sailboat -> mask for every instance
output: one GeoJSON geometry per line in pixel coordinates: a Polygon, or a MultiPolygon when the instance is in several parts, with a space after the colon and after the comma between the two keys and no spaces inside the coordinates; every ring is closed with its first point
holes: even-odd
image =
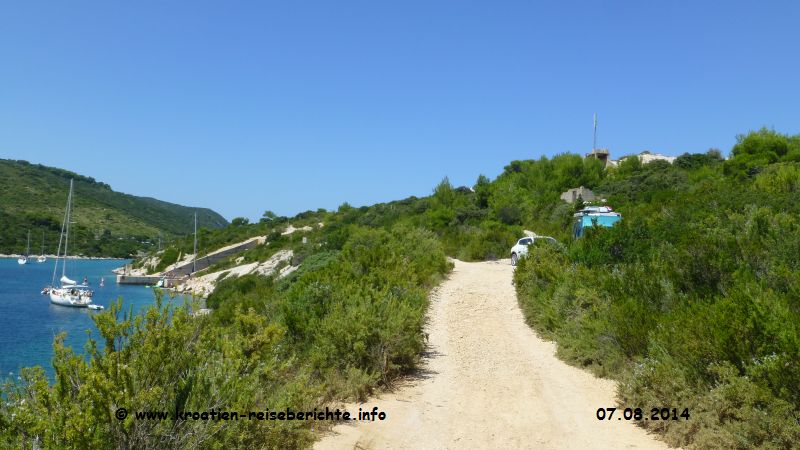
{"type": "Polygon", "coordinates": [[[40,256],[37,257],[37,263],[42,263],[46,262],[46,257],[44,253],[44,243],[45,235],[43,230],[42,235],[42,245],[41,252],[40,256]]]}
{"type": "Polygon", "coordinates": [[[56,255],[56,263],[54,266],[53,276],[50,288],[45,288],[50,297],[51,303],[58,305],[76,307],[86,307],[90,305],[93,293],[86,284],[79,284],[66,276],[66,262],[68,251],[69,233],[71,214],[71,210],[73,202],[73,180],[70,180],[70,187],[62,230],[56,255]],[[55,281],[59,259],[62,259],[62,274],[59,280],[61,285],[60,289],[55,287],[55,281]],[[61,244],[63,239],[64,245],[63,259],[61,256],[61,244]]]}
{"type": "Polygon", "coordinates": [[[18,259],[18,264],[22,265],[27,264],[28,260],[28,256],[30,252],[30,230],[28,230],[28,234],[26,251],[24,255],[19,258],[18,259]]]}

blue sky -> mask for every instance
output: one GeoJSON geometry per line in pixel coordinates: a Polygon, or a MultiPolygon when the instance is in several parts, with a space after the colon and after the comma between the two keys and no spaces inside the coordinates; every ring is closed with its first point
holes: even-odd
{"type": "Polygon", "coordinates": [[[6,2],[0,8],[0,156],[61,167],[108,182],[115,190],[190,205],[211,207],[228,218],[242,215],[256,220],[266,208],[287,215],[321,207],[333,209],[345,201],[357,206],[429,193],[445,175],[456,185],[472,185],[480,173],[495,177],[509,161],[592,149],[592,113],[599,115],[598,146],[611,148],[612,156],[648,150],[674,155],[717,147],[727,154],[739,133],[766,126],[791,135],[800,132],[799,2],[688,2],[344,1],[268,1],[6,2]]]}

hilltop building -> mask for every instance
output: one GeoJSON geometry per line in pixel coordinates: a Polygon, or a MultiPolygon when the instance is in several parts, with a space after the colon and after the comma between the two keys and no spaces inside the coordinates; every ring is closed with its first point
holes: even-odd
{"type": "Polygon", "coordinates": [[[659,153],[652,153],[648,151],[644,151],[637,155],[642,164],[646,164],[654,161],[661,160],[667,161],[671,164],[675,162],[676,157],[663,155],[659,153]]]}
{"type": "Polygon", "coordinates": [[[604,167],[608,165],[610,154],[609,150],[604,148],[599,149],[593,149],[592,152],[586,154],[585,157],[588,158],[596,158],[604,163],[604,167]]]}
{"type": "Polygon", "coordinates": [[[591,202],[597,200],[597,196],[589,189],[582,186],[578,188],[569,189],[565,192],[561,194],[560,198],[568,203],[574,203],[580,197],[583,201],[587,202],[591,202]]]}
{"type": "Polygon", "coordinates": [[[584,154],[586,158],[595,158],[603,162],[605,168],[618,166],[620,161],[625,158],[634,156],[638,157],[642,164],[647,164],[654,161],[661,160],[666,161],[671,164],[676,160],[676,157],[664,155],[659,153],[652,153],[649,151],[644,151],[636,155],[626,156],[618,160],[614,160],[610,159],[610,151],[607,149],[594,149],[592,152],[584,154]]]}

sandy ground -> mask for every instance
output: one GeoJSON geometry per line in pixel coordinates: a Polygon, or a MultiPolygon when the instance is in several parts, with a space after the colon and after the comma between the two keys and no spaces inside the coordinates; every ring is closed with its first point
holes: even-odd
{"type": "Polygon", "coordinates": [[[403,382],[392,392],[384,393],[362,404],[343,405],[351,413],[376,406],[388,415],[384,421],[347,423],[338,425],[314,446],[318,449],[345,449],[548,448],[597,448],[620,449],[669,448],[626,420],[599,421],[596,417],[597,408],[615,406],[615,384],[563,363],[555,357],[555,344],[541,340],[525,323],[512,284],[512,268],[507,260],[498,262],[468,263],[457,261],[452,275],[432,295],[427,328],[429,348],[419,373],[403,382]]]}
{"type": "MultiPolygon", "coordinates": [[[[264,276],[268,276],[273,274],[281,264],[290,262],[293,256],[293,250],[280,250],[267,260],[262,262],[255,262],[236,266],[189,279],[177,288],[177,292],[190,292],[205,297],[211,294],[214,290],[217,282],[223,279],[231,277],[239,277],[253,273],[264,276]]],[[[279,271],[278,278],[285,276],[298,268],[291,266],[285,266],[279,271]]]]}
{"type": "MultiPolygon", "coordinates": [[[[257,236],[240,242],[233,243],[215,250],[198,258],[201,259],[209,256],[213,256],[217,254],[253,241],[256,241],[260,246],[266,242],[266,236],[257,236]]],[[[166,267],[162,272],[151,274],[152,275],[158,275],[167,274],[176,268],[190,263],[195,256],[194,254],[186,254],[178,261],[166,267]]]]}

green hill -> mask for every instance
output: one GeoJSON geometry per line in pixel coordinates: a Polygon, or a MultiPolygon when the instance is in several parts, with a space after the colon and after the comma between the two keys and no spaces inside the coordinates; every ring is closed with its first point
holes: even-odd
{"type": "MultiPolygon", "coordinates": [[[[618,381],[618,413],[659,434],[670,444],[687,448],[797,448],[800,436],[800,138],[762,129],[739,137],[727,160],[716,150],[643,164],[637,157],[623,159],[618,166],[606,168],[597,160],[573,154],[512,162],[493,180],[481,175],[473,187],[453,187],[446,178],[427,196],[356,208],[344,203],[335,211],[306,211],[288,219],[266,212],[257,224],[238,217],[227,227],[198,233],[200,254],[255,235],[266,235],[266,243],[217,263],[208,273],[268,259],[283,249],[293,251],[283,276],[248,275],[222,279],[205,303],[211,313],[194,317],[188,304],[161,298],[139,321],[119,303],[93,317],[105,350],[90,342],[85,356],[65,349],[60,336],[54,343],[55,384],[50,384],[42,368],[22,369],[18,381],[4,384],[0,406],[0,448],[42,446],[50,448],[163,447],[307,448],[321,429],[313,420],[280,420],[261,426],[244,420],[122,421],[108,414],[121,404],[133,411],[204,411],[211,403],[232,411],[308,411],[355,399],[363,402],[377,385],[391,386],[395,378],[414,369],[425,346],[424,319],[429,291],[450,271],[445,255],[474,260],[508,257],[511,246],[525,229],[554,236],[561,245],[534,245],[513,271],[519,303],[529,325],[542,337],[557,342],[557,355],[573,364],[618,381]],[[570,230],[576,206],[558,198],[566,188],[584,186],[604,196],[624,218],[611,228],[590,227],[580,239],[572,239],[570,230]],[[301,232],[283,234],[289,223],[301,232]]],[[[190,239],[175,239],[160,256],[173,258],[192,249],[190,239]]],[[[587,405],[586,415],[612,405],[587,405]]]]}
{"type": "Polygon", "coordinates": [[[55,253],[61,227],[70,179],[75,179],[74,231],[71,235],[75,253],[96,256],[125,256],[156,245],[159,235],[166,239],[192,232],[193,226],[193,213],[198,213],[198,227],[213,229],[227,226],[227,219],[207,208],[194,208],[170,203],[151,198],[134,196],[113,191],[108,184],[61,169],[16,160],[0,160],[0,253],[20,253],[25,251],[28,230],[31,230],[31,253],[40,253],[44,234],[45,253],[55,253]]]}

